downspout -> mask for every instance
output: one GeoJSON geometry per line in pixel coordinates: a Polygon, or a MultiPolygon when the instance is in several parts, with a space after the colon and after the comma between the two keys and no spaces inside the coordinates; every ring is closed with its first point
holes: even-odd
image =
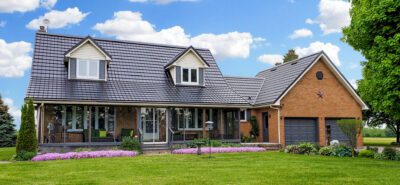
{"type": "Polygon", "coordinates": [[[278,107],[273,107],[272,105],[268,106],[272,109],[274,109],[278,111],[277,121],[278,127],[278,144],[281,144],[281,134],[279,133],[281,133],[280,129],[281,131],[280,126],[280,108],[278,107]]]}

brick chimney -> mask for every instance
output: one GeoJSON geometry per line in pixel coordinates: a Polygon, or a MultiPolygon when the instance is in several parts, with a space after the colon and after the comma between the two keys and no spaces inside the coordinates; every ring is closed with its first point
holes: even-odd
{"type": "Polygon", "coordinates": [[[38,31],[41,32],[47,33],[45,32],[47,32],[45,26],[40,26],[38,31]]]}

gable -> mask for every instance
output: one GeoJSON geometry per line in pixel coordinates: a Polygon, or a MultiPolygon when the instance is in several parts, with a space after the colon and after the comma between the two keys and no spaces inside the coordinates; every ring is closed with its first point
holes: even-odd
{"type": "MultiPolygon", "coordinates": [[[[307,80],[306,76],[311,74],[309,72],[315,69],[315,66],[319,66],[323,64],[324,68],[320,67],[322,69],[324,69],[325,73],[330,74],[335,77],[335,82],[337,82],[336,86],[340,86],[345,89],[352,99],[358,103],[361,107],[364,110],[368,109],[367,105],[364,103],[355,91],[351,85],[340,72],[334,65],[326,55],[326,54],[322,52],[319,58],[312,63],[297,79],[298,80],[294,81],[290,87],[286,89],[286,91],[276,100],[274,104],[276,105],[280,105],[282,100],[287,94],[291,92],[294,87],[297,86],[300,81],[304,81],[307,80]]],[[[309,79],[312,79],[312,75],[314,75],[314,79],[316,79],[316,75],[314,72],[309,79]]],[[[319,82],[322,87],[323,82],[323,80],[319,82]]],[[[333,78],[331,78],[332,82],[333,78]]]]}
{"type": "Polygon", "coordinates": [[[201,60],[193,51],[189,51],[189,52],[185,54],[180,58],[176,61],[175,65],[183,67],[203,68],[207,66],[201,60]]]}
{"type": "Polygon", "coordinates": [[[280,101],[282,108],[285,112],[285,115],[296,116],[310,116],[319,115],[325,117],[335,116],[348,117],[352,115],[359,115],[362,107],[353,96],[346,88],[335,74],[335,72],[330,69],[326,63],[322,61],[324,59],[319,59],[290,90],[280,101]],[[316,74],[318,72],[322,72],[323,76],[322,80],[317,79],[316,74]]]}
{"type": "Polygon", "coordinates": [[[70,54],[70,57],[73,58],[77,58],[92,59],[103,60],[107,60],[107,57],[103,54],[94,46],[89,42],[87,42],[85,43],[70,54]]]}

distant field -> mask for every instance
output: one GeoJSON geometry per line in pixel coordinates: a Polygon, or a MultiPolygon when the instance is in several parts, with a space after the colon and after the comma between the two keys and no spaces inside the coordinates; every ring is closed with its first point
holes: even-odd
{"type": "Polygon", "coordinates": [[[365,147],[366,146],[390,146],[390,144],[391,142],[395,142],[396,138],[385,138],[369,137],[364,137],[363,139],[365,147]]]}
{"type": "Polygon", "coordinates": [[[6,161],[11,160],[11,159],[15,153],[15,147],[8,147],[4,148],[0,148],[0,161],[6,161]]]}

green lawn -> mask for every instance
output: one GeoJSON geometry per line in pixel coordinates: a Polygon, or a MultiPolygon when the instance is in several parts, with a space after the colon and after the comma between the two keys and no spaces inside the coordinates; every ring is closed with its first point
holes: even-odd
{"type": "Polygon", "coordinates": [[[15,147],[7,147],[5,148],[0,148],[0,161],[7,161],[11,159],[15,153],[15,147]]]}
{"type": "Polygon", "coordinates": [[[400,162],[368,159],[296,155],[276,152],[261,152],[259,153],[215,154],[215,158],[209,159],[205,156],[189,155],[143,155],[131,158],[105,158],[39,162],[16,162],[8,164],[0,164],[0,184],[399,184],[400,162]]]}
{"type": "Polygon", "coordinates": [[[364,137],[363,139],[365,147],[366,146],[390,146],[391,141],[392,142],[395,142],[396,140],[396,138],[385,138],[369,137],[364,137]]]}

